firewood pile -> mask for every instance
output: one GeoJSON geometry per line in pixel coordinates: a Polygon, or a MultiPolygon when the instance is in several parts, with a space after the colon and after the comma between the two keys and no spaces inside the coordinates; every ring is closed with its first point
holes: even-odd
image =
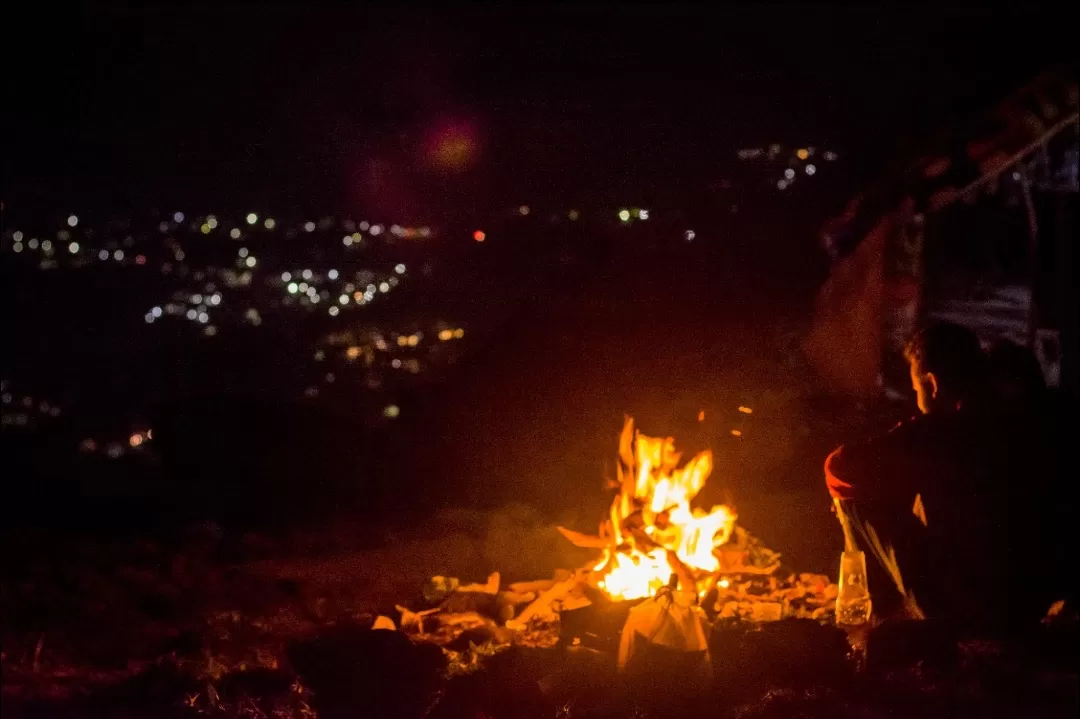
{"type": "Polygon", "coordinates": [[[558,572],[552,578],[503,584],[498,571],[481,583],[463,584],[456,578],[432,576],[414,606],[398,606],[399,619],[379,616],[374,628],[401,630],[415,641],[440,645],[450,658],[451,671],[471,671],[483,656],[511,646],[553,647],[562,643],[613,651],[632,607],[655,601],[661,592],[678,593],[683,612],[691,612],[708,631],[736,624],[772,622],[787,618],[813,619],[827,624],[833,621],[837,587],[827,576],[789,571],[781,565],[781,557],[737,524],[734,509],[720,504],[708,511],[690,506],[712,470],[712,453],[703,451],[680,468],[681,454],[675,451],[673,439],[641,436],[628,417],[619,441],[617,495],[596,536],[560,527],[559,532],[574,545],[599,550],[603,555],[583,568],[558,572]]]}
{"type": "MultiPolygon", "coordinates": [[[[429,580],[414,608],[397,605],[398,617],[380,616],[372,628],[401,631],[414,642],[435,644],[448,656],[451,673],[467,673],[480,667],[483,657],[513,646],[536,648],[583,645],[614,654],[628,611],[646,599],[613,600],[596,587],[595,571],[585,568],[570,572],[559,572],[549,579],[502,584],[499,573],[492,574],[484,583],[462,584],[455,578],[436,576],[429,580]]],[[[709,590],[700,598],[699,607],[707,630],[772,622],[788,618],[808,618],[824,623],[833,623],[837,586],[825,575],[791,572],[777,564],[763,567],[749,564],[716,572],[709,581],[709,590]]],[[[773,555],[760,547],[755,553],[759,562],[773,555]]],[[[757,541],[740,529],[735,533],[752,543],[757,541]]]]}

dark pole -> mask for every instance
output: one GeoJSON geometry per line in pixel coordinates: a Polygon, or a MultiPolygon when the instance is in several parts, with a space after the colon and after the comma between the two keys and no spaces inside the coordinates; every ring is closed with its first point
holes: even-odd
{"type": "Polygon", "coordinates": [[[1028,227],[1027,268],[1030,297],[1027,318],[1027,343],[1030,348],[1035,349],[1035,343],[1038,319],[1035,295],[1039,268],[1038,245],[1038,223],[1032,196],[1030,179],[1027,169],[1023,168],[1021,178],[1023,197],[1027,214],[1028,227]]]}
{"type": "Polygon", "coordinates": [[[1070,197],[1066,191],[1058,195],[1058,222],[1056,263],[1060,305],[1062,309],[1060,317],[1060,386],[1061,390],[1075,395],[1080,387],[1080,348],[1077,343],[1080,338],[1080,294],[1077,287],[1080,277],[1077,266],[1076,239],[1073,232],[1074,228],[1075,213],[1068,211],[1070,197]]]}

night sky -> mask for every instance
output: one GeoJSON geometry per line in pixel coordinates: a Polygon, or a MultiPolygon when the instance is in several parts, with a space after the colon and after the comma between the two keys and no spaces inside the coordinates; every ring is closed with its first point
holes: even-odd
{"type": "Polygon", "coordinates": [[[524,202],[594,204],[632,200],[676,202],[680,194],[716,178],[741,146],[773,142],[814,143],[839,149],[853,175],[871,175],[911,150],[925,131],[992,102],[1067,54],[1068,22],[1055,22],[1042,10],[1010,11],[926,8],[878,11],[779,6],[757,11],[652,11],[634,8],[496,10],[477,6],[447,10],[370,11],[233,8],[132,10],[87,6],[79,12],[43,14],[6,23],[5,195],[9,211],[77,206],[104,213],[135,207],[188,206],[224,211],[249,205],[318,212],[373,210],[416,222],[482,213],[524,202]],[[468,146],[452,168],[432,160],[432,143],[464,136],[468,146]]]}

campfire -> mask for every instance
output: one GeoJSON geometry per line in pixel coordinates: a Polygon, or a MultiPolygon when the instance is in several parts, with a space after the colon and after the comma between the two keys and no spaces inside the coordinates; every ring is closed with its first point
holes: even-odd
{"type": "Polygon", "coordinates": [[[707,509],[692,506],[712,471],[712,452],[704,451],[683,464],[672,438],[649,437],[637,431],[631,418],[627,418],[620,437],[614,499],[595,536],[559,526],[558,531],[576,546],[597,550],[597,557],[575,571],[559,570],[553,578],[503,584],[498,571],[482,583],[462,584],[455,578],[433,576],[424,590],[424,608],[397,607],[400,617],[398,627],[390,617],[380,617],[375,627],[399,628],[415,640],[441,645],[456,671],[473,671],[480,657],[509,646],[552,647],[561,641],[576,644],[588,637],[617,636],[635,609],[669,591],[675,593],[685,615],[710,626],[774,621],[795,616],[827,622],[832,618],[838,589],[827,576],[781,570],[780,556],[736,524],[736,512],[726,504],[707,509]]]}
{"type": "Polygon", "coordinates": [[[648,597],[667,584],[673,575],[689,578],[694,585],[681,587],[686,591],[707,592],[721,567],[717,549],[731,539],[735,527],[736,513],[728,506],[718,505],[708,511],[691,507],[691,502],[703,488],[712,470],[712,453],[705,450],[680,468],[681,454],[675,450],[673,438],[647,437],[636,430],[631,417],[625,421],[619,444],[617,495],[597,537],[587,537],[563,528],[559,530],[578,546],[600,546],[605,555],[593,568],[596,586],[614,600],[627,600],[648,597]]]}

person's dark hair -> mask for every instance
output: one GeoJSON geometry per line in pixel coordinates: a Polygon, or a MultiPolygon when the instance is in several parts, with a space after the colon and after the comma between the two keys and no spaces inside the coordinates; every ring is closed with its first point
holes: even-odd
{"type": "Polygon", "coordinates": [[[983,391],[986,381],[986,357],[975,334],[968,328],[952,323],[943,322],[931,325],[916,333],[904,348],[904,356],[921,376],[933,372],[940,388],[960,397],[970,396],[983,391]]]}
{"type": "Polygon", "coordinates": [[[987,352],[990,374],[993,382],[1000,388],[1005,388],[1015,395],[1030,398],[1038,396],[1046,387],[1046,381],[1035,353],[1029,348],[1006,339],[999,339],[987,352]]]}

